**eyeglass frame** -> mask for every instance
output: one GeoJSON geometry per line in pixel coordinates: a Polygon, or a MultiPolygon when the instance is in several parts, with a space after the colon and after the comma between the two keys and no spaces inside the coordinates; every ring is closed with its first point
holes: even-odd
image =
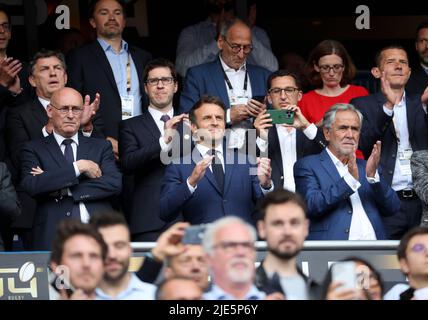
{"type": "Polygon", "coordinates": [[[286,96],[288,96],[294,94],[297,92],[302,91],[299,88],[295,87],[289,87],[283,88],[273,87],[275,88],[270,88],[268,91],[269,94],[277,95],[281,95],[284,90],[286,96]],[[292,92],[287,93],[287,89],[291,90],[292,88],[292,92]],[[275,90],[280,90],[280,91],[276,93],[272,91],[275,90]]]}
{"type": "Polygon", "coordinates": [[[331,69],[332,71],[333,69],[334,73],[338,73],[344,69],[346,67],[342,64],[335,64],[333,65],[320,65],[318,66],[320,74],[321,73],[329,73],[331,69]],[[328,68],[327,70],[323,70],[326,68],[328,68]]]}
{"type": "Polygon", "coordinates": [[[254,47],[252,44],[248,45],[243,45],[233,44],[233,45],[228,42],[225,36],[222,36],[223,40],[228,44],[234,54],[237,54],[242,50],[244,54],[250,54],[254,48],[254,47]],[[249,51],[247,52],[246,53],[245,48],[249,48],[249,51]],[[237,52],[236,49],[239,48],[239,49],[237,52]]]}
{"type": "Polygon", "coordinates": [[[3,22],[5,23],[1,23],[0,26],[3,30],[9,32],[11,31],[11,27],[12,27],[10,23],[8,22],[3,22]]]}
{"type": "Polygon", "coordinates": [[[56,109],[62,115],[68,115],[71,109],[72,114],[75,115],[80,115],[82,112],[83,114],[84,108],[82,107],[80,108],[76,106],[64,106],[60,108],[59,108],[55,106],[51,103],[48,105],[56,109]],[[67,107],[67,111],[65,111],[66,109],[67,107]]]}
{"type": "Polygon", "coordinates": [[[165,87],[165,85],[169,85],[173,84],[176,80],[175,78],[171,76],[172,77],[166,77],[148,78],[145,82],[146,84],[150,86],[156,86],[159,84],[159,80],[165,87]],[[157,81],[152,83],[149,81],[153,81],[155,80],[157,81]],[[168,81],[168,83],[163,82],[165,81],[168,81]]]}
{"type": "Polygon", "coordinates": [[[421,253],[426,253],[424,252],[428,251],[428,247],[426,246],[424,245],[426,244],[421,243],[417,243],[415,244],[409,249],[413,252],[418,254],[421,253]],[[419,248],[414,248],[417,247],[419,248]]]}

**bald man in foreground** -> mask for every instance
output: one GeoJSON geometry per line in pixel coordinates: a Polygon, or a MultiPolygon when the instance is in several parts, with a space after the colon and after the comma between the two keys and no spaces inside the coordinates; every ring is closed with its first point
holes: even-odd
{"type": "Polygon", "coordinates": [[[120,193],[121,189],[121,175],[115,163],[111,143],[102,139],[84,137],[79,131],[83,109],[83,99],[79,92],[71,88],[66,87],[55,91],[47,108],[48,116],[53,125],[53,134],[41,139],[32,141],[23,146],[21,153],[21,185],[37,202],[37,212],[35,218],[33,230],[33,250],[50,250],[54,233],[59,222],[65,219],[76,219],[86,223],[96,211],[111,209],[110,198],[120,193]]]}

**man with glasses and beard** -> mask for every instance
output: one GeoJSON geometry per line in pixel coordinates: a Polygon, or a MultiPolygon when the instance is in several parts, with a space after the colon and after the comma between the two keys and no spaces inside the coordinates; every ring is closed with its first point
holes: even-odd
{"type": "Polygon", "coordinates": [[[303,274],[301,270],[296,263],[296,258],[303,247],[304,241],[308,233],[309,225],[309,221],[306,217],[306,205],[300,196],[292,192],[285,190],[277,190],[265,196],[260,205],[261,219],[258,223],[258,229],[260,237],[266,240],[268,248],[268,252],[265,258],[256,271],[256,285],[262,289],[268,291],[274,288],[280,288],[287,300],[300,300],[319,299],[319,292],[320,288],[319,284],[303,274]]]}
{"type": "Polygon", "coordinates": [[[97,289],[96,288],[97,299],[104,300],[153,300],[155,295],[156,287],[151,284],[143,282],[133,273],[128,272],[132,250],[130,242],[130,233],[124,217],[120,214],[112,211],[98,214],[92,217],[90,222],[100,233],[103,237],[108,247],[107,257],[105,263],[105,271],[104,276],[97,289]]]}
{"type": "Polygon", "coordinates": [[[266,294],[255,287],[254,283],[255,269],[254,265],[256,258],[255,242],[257,238],[256,231],[253,227],[239,218],[235,217],[226,217],[218,220],[209,226],[206,230],[203,240],[203,246],[207,255],[207,259],[213,280],[213,284],[211,290],[203,295],[205,300],[258,300],[266,298],[266,294]]]}

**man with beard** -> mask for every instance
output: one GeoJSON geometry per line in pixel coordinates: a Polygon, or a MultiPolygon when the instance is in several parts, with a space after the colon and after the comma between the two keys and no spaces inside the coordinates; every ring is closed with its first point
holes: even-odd
{"type": "Polygon", "coordinates": [[[381,151],[381,142],[377,141],[372,147],[372,151],[367,161],[356,159],[355,152],[358,145],[362,123],[362,114],[350,104],[335,104],[325,113],[323,121],[323,133],[329,145],[320,154],[308,156],[297,161],[294,166],[294,173],[296,185],[296,191],[303,196],[308,208],[307,212],[311,222],[308,240],[376,240],[387,239],[381,217],[395,214],[399,208],[399,200],[397,195],[388,185],[378,170],[381,151]]]}
{"type": "Polygon", "coordinates": [[[256,285],[263,290],[267,291],[276,288],[280,288],[287,300],[299,300],[320,299],[320,286],[314,281],[303,274],[300,268],[296,265],[296,257],[303,248],[304,241],[308,234],[309,226],[309,222],[306,216],[306,206],[302,198],[298,195],[287,190],[277,190],[265,196],[260,205],[261,220],[258,223],[258,230],[260,237],[266,240],[268,248],[268,253],[256,271],[256,285]]]}
{"type": "Polygon", "coordinates": [[[213,284],[211,290],[203,295],[205,300],[257,300],[264,299],[267,295],[263,292],[258,290],[254,284],[255,270],[254,264],[256,257],[255,242],[257,239],[256,231],[252,226],[237,217],[224,217],[209,225],[206,230],[203,239],[203,245],[212,277],[213,284]]]}
{"type": "Polygon", "coordinates": [[[400,199],[400,209],[397,214],[384,219],[388,239],[400,239],[406,231],[415,226],[421,225],[422,205],[413,187],[412,174],[410,160],[413,152],[420,150],[428,149],[428,132],[426,106],[428,102],[428,90],[422,95],[410,95],[405,91],[405,87],[411,73],[407,52],[400,46],[393,45],[381,49],[376,56],[376,67],[372,68],[372,73],[375,78],[380,79],[382,92],[364,97],[352,99],[351,104],[355,105],[363,115],[364,119],[359,146],[367,160],[376,141],[381,141],[382,149],[380,162],[386,182],[394,189],[400,199]]]}
{"type": "MultiPolygon", "coordinates": [[[[134,189],[130,198],[132,202],[130,213],[128,220],[133,241],[156,241],[160,235],[169,225],[160,219],[160,210],[159,206],[161,183],[166,164],[162,159],[168,156],[172,148],[181,146],[180,135],[174,135],[175,129],[183,124],[183,120],[189,118],[184,114],[178,115],[174,113],[173,98],[178,86],[177,75],[173,64],[165,59],[156,59],[149,62],[144,71],[144,85],[145,91],[149,98],[149,106],[142,115],[120,122],[119,141],[119,148],[122,168],[128,174],[134,175],[134,189]]],[[[190,134],[186,135],[190,138],[190,134]]]]}
{"type": "Polygon", "coordinates": [[[410,76],[409,80],[406,86],[406,92],[410,94],[416,94],[421,95],[425,90],[428,86],[428,20],[424,20],[418,25],[416,33],[415,48],[419,57],[419,65],[412,68],[412,72],[410,76]]]}
{"type": "Polygon", "coordinates": [[[104,300],[153,300],[156,289],[154,285],[142,282],[135,274],[128,272],[132,250],[130,240],[130,233],[125,220],[121,214],[112,211],[97,214],[91,218],[90,223],[101,233],[108,248],[107,257],[105,263],[105,271],[104,276],[99,286],[96,291],[97,299],[104,300]]]}
{"type": "Polygon", "coordinates": [[[56,237],[52,245],[52,249],[50,259],[50,268],[53,272],[50,276],[56,276],[51,283],[50,292],[50,300],[62,299],[79,300],[94,300],[96,297],[95,290],[102,278],[104,270],[104,263],[107,253],[107,247],[101,235],[91,226],[76,220],[65,220],[60,223],[56,232],[56,237]]]}

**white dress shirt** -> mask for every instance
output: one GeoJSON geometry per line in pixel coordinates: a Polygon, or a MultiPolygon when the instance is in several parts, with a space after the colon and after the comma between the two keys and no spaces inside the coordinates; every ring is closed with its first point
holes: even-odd
{"type": "MultiPolygon", "coordinates": [[[[77,132],[75,135],[70,138],[74,141],[71,144],[73,152],[73,156],[75,160],[75,162],[73,162],[74,169],[75,171],[76,177],[80,177],[80,172],[78,168],[76,163],[77,147],[79,145],[78,134],[77,132]]],[[[88,212],[83,202],[79,202],[80,215],[82,223],[88,223],[90,217],[88,212]]],[[[54,131],[53,133],[54,137],[58,144],[63,154],[64,154],[65,150],[65,146],[61,143],[67,138],[65,138],[58,134],[54,131]]],[[[69,188],[67,190],[69,196],[73,196],[69,188]]]]}
{"type": "Polygon", "coordinates": [[[352,208],[352,217],[348,240],[376,240],[376,235],[372,225],[368,218],[363,206],[361,200],[359,196],[358,189],[361,185],[360,182],[353,177],[348,170],[348,165],[344,165],[328,148],[326,148],[327,152],[336,168],[339,174],[345,181],[354,192],[350,197],[351,204],[352,208]]]}
{"type": "Polygon", "coordinates": [[[409,189],[413,188],[412,176],[407,174],[403,174],[401,171],[400,161],[399,156],[399,152],[405,150],[412,150],[409,139],[409,133],[407,121],[407,109],[406,105],[405,92],[401,100],[401,101],[390,110],[384,106],[383,109],[386,114],[393,117],[393,124],[398,138],[397,141],[398,146],[397,150],[396,161],[392,181],[392,188],[396,191],[404,189],[409,189]]]}
{"type": "MultiPolygon", "coordinates": [[[[211,290],[203,294],[204,301],[205,300],[237,300],[236,297],[235,297],[221,289],[221,288],[214,284],[213,285],[211,289],[211,290]]],[[[257,289],[257,287],[253,285],[242,300],[261,300],[265,298],[266,294],[263,292],[257,289]]]]}

